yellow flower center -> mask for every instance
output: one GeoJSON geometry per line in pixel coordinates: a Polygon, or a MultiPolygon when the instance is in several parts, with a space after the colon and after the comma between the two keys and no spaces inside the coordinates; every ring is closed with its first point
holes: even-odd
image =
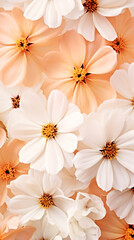
{"type": "Polygon", "coordinates": [[[13,109],[14,108],[19,108],[20,106],[20,96],[19,95],[15,96],[17,97],[11,98],[12,102],[13,109]]]}
{"type": "Polygon", "coordinates": [[[93,13],[94,12],[97,10],[98,6],[99,5],[97,0],[85,0],[85,3],[84,1],[83,5],[87,12],[93,13]]]}
{"type": "Polygon", "coordinates": [[[15,178],[15,174],[16,170],[14,168],[10,167],[9,163],[8,165],[3,166],[5,167],[0,168],[0,178],[2,178],[4,180],[13,180],[15,178]]]}
{"type": "Polygon", "coordinates": [[[76,83],[82,82],[86,83],[86,78],[89,74],[90,76],[90,73],[86,73],[88,72],[84,69],[83,63],[82,66],[79,68],[74,67],[73,73],[73,77],[72,75],[73,79],[77,82],[76,83]]]}
{"type": "Polygon", "coordinates": [[[28,37],[21,37],[20,39],[16,41],[16,45],[18,49],[18,50],[23,51],[29,51],[29,46],[33,44],[34,43],[30,43],[28,37]]]}
{"type": "Polygon", "coordinates": [[[125,47],[125,43],[123,39],[122,38],[118,38],[118,36],[114,41],[110,42],[109,43],[110,46],[118,53],[122,52],[120,51],[123,50],[125,47]]]}
{"type": "Polygon", "coordinates": [[[44,208],[45,209],[47,209],[53,206],[54,204],[54,202],[52,196],[48,194],[44,193],[43,196],[42,195],[40,199],[39,197],[39,202],[40,206],[44,208]]]}
{"type": "Polygon", "coordinates": [[[131,101],[132,106],[134,107],[134,97],[131,101]]]}
{"type": "Polygon", "coordinates": [[[124,240],[133,240],[134,238],[134,230],[133,226],[131,227],[129,227],[126,231],[124,240]]]}
{"type": "Polygon", "coordinates": [[[48,125],[43,125],[41,131],[42,135],[47,139],[50,139],[55,138],[56,135],[58,130],[57,127],[58,126],[51,123],[46,124],[48,125]]]}
{"type": "Polygon", "coordinates": [[[116,157],[119,149],[117,148],[115,143],[113,142],[108,142],[107,141],[106,146],[104,146],[102,150],[100,150],[104,158],[111,160],[116,157]]]}

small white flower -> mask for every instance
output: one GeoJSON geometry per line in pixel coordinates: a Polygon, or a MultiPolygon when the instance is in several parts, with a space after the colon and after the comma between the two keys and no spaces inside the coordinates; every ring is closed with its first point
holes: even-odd
{"type": "Polygon", "coordinates": [[[100,235],[101,235],[99,227],[94,223],[94,220],[98,220],[103,218],[104,217],[106,212],[102,202],[100,198],[96,196],[90,194],[82,193],[79,192],[76,198],[74,207],[68,211],[69,218],[68,222],[69,226],[69,235],[71,239],[72,240],[78,240],[85,239],[83,240],[91,239],[89,240],[99,239],[100,235]]]}
{"type": "Polygon", "coordinates": [[[126,65],[122,65],[122,69],[116,70],[112,76],[110,80],[110,82],[112,86],[117,92],[119,94],[119,98],[115,99],[108,100],[101,104],[98,110],[105,111],[110,111],[116,108],[119,109],[120,109],[126,113],[126,115],[131,117],[134,118],[134,63],[133,63],[126,65]]]}
{"type": "Polygon", "coordinates": [[[112,190],[107,196],[107,205],[109,206],[110,210],[114,210],[117,216],[121,218],[119,219],[123,219],[123,217],[128,224],[133,224],[134,222],[134,187],[129,187],[131,188],[125,189],[125,190],[121,192],[117,190],[112,190]]]}
{"type": "Polygon", "coordinates": [[[103,190],[108,191],[113,187],[118,190],[122,190],[126,188],[130,185],[131,179],[131,175],[134,175],[134,130],[123,132],[125,123],[125,117],[123,112],[119,110],[115,111],[114,110],[109,113],[102,112],[90,114],[86,117],[85,122],[82,126],[80,130],[81,137],[83,137],[82,144],[82,148],[86,148],[79,151],[74,158],[74,162],[76,169],[76,176],[80,181],[90,183],[91,179],[92,179],[96,176],[97,185],[103,190]]]}
{"type": "Polygon", "coordinates": [[[73,200],[64,196],[63,192],[60,189],[61,183],[60,179],[56,176],[51,176],[46,173],[41,173],[36,171],[31,170],[29,175],[24,175],[11,182],[9,186],[12,192],[15,196],[9,201],[8,206],[9,210],[15,214],[19,215],[22,225],[30,221],[36,221],[42,219],[47,218],[48,222],[58,228],[59,232],[61,232],[64,237],[68,236],[67,217],[67,212],[70,207],[73,207],[73,200]]]}
{"type": "Polygon", "coordinates": [[[18,111],[11,115],[9,120],[8,127],[8,131],[12,138],[16,138],[25,141],[30,141],[19,151],[20,162],[31,163],[31,167],[40,171],[47,170],[47,172],[51,174],[55,174],[59,172],[63,167],[66,161],[70,156],[70,168],[73,164],[73,153],[77,147],[78,138],[75,132],[82,123],[83,121],[83,117],[78,108],[73,104],[68,104],[67,99],[63,93],[57,90],[55,90],[50,93],[47,103],[45,96],[42,95],[42,97],[31,91],[29,93],[23,94],[23,98],[21,106],[24,111],[18,111]]]}
{"type": "MultiPolygon", "coordinates": [[[[103,38],[108,39],[106,40],[113,41],[117,36],[117,35],[112,25],[107,18],[107,17],[111,17],[119,15],[122,11],[124,9],[134,4],[127,2],[130,0],[119,0],[121,1],[113,0],[81,0],[81,1],[83,5],[82,15],[79,19],[75,21],[75,26],[74,26],[78,33],[82,34],[88,41],[94,41],[95,37],[95,28],[96,28],[103,38]]],[[[71,18],[71,20],[67,20],[67,24],[68,26],[68,21],[72,22],[73,16],[73,12],[68,15],[65,17],[71,18]]],[[[78,13],[74,15],[79,15],[79,11],[76,12],[78,13]]]]}

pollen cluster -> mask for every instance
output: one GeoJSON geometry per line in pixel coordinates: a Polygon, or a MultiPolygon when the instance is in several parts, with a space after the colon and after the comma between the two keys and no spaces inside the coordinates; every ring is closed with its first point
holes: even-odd
{"type": "Polygon", "coordinates": [[[55,125],[52,123],[48,123],[47,125],[43,125],[41,131],[42,135],[47,139],[50,139],[55,138],[56,135],[58,130],[57,127],[57,125],[55,125]]]}
{"type": "Polygon", "coordinates": [[[44,193],[43,196],[42,195],[40,199],[39,197],[39,202],[40,206],[44,208],[45,209],[47,209],[53,206],[54,204],[54,202],[52,196],[46,193],[44,193]]]}
{"type": "Polygon", "coordinates": [[[4,180],[13,180],[15,178],[15,174],[16,170],[14,168],[10,167],[9,163],[8,165],[3,166],[5,167],[0,167],[0,178],[2,178],[4,180]]]}
{"type": "Polygon", "coordinates": [[[88,72],[84,69],[83,65],[79,68],[74,67],[73,74],[73,78],[76,82],[77,83],[82,82],[86,83],[86,81],[85,80],[87,75],[89,75],[89,73],[86,73],[88,72]]]}
{"type": "Polygon", "coordinates": [[[123,39],[121,38],[117,38],[113,41],[109,43],[111,44],[108,44],[118,53],[120,53],[122,49],[123,50],[125,48],[125,44],[123,39]]]}
{"type": "Polygon", "coordinates": [[[128,240],[133,240],[134,238],[134,228],[133,227],[129,227],[126,232],[125,234],[125,238],[123,239],[128,240]]]}
{"type": "Polygon", "coordinates": [[[108,142],[107,141],[106,146],[104,146],[102,150],[100,150],[104,158],[111,160],[115,158],[117,155],[119,149],[117,148],[115,143],[113,142],[108,142]]]}
{"type": "Polygon", "coordinates": [[[13,109],[14,108],[19,108],[20,106],[20,96],[19,95],[15,96],[17,97],[11,98],[12,102],[13,109]]]}
{"type": "Polygon", "coordinates": [[[87,12],[93,13],[94,12],[97,10],[98,6],[99,5],[97,0],[85,0],[85,3],[84,1],[83,5],[87,12]]]}

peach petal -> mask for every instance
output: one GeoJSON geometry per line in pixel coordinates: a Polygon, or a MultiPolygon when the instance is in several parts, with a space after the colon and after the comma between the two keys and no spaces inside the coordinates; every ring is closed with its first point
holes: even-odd
{"type": "Polygon", "coordinates": [[[2,240],[25,240],[23,239],[28,240],[30,240],[32,236],[36,229],[34,227],[30,226],[25,226],[27,227],[23,227],[15,230],[11,230],[7,233],[6,233],[2,236],[2,240]]]}
{"type": "Polygon", "coordinates": [[[87,71],[90,73],[95,74],[102,74],[106,73],[110,71],[115,67],[117,59],[117,55],[115,51],[110,47],[109,46],[105,46],[101,48],[94,54],[94,55],[89,62],[87,67],[87,71]]]}
{"type": "Polygon", "coordinates": [[[74,31],[69,31],[63,35],[60,42],[60,50],[65,56],[65,57],[68,61],[69,63],[70,61],[72,66],[73,64],[73,67],[79,67],[84,63],[86,52],[86,42],[84,38],[79,34],[74,31]]]}
{"type": "Polygon", "coordinates": [[[0,43],[7,45],[5,44],[15,44],[17,39],[18,39],[19,36],[21,36],[21,34],[18,27],[16,23],[12,17],[12,16],[6,13],[2,12],[1,11],[0,15],[0,43]]]}
{"type": "Polygon", "coordinates": [[[13,86],[23,81],[26,73],[26,70],[27,62],[25,53],[17,52],[16,54],[9,58],[7,62],[6,61],[4,66],[2,66],[1,73],[0,73],[2,81],[4,85],[12,87],[13,86]]]}
{"type": "Polygon", "coordinates": [[[0,149],[2,147],[6,140],[6,133],[4,129],[2,128],[0,128],[0,149]]]}
{"type": "Polygon", "coordinates": [[[92,111],[95,111],[97,108],[97,103],[94,95],[90,89],[87,84],[83,83],[78,83],[76,86],[73,97],[73,102],[79,107],[81,111],[87,113],[87,114],[92,111]]]}
{"type": "Polygon", "coordinates": [[[6,199],[7,193],[6,185],[6,181],[0,179],[0,205],[1,207],[4,203],[6,199]]]}
{"type": "Polygon", "coordinates": [[[71,63],[69,66],[69,64],[64,57],[60,53],[56,52],[51,52],[49,53],[45,56],[43,64],[44,64],[44,69],[46,74],[51,78],[59,79],[60,78],[70,78],[72,76],[73,72],[73,64],[71,67],[71,63]]]}

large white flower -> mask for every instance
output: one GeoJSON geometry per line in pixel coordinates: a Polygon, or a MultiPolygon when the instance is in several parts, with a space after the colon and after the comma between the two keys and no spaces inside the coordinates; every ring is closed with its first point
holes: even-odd
{"type": "MultiPolygon", "coordinates": [[[[129,0],[118,0],[120,1],[114,0],[81,0],[83,5],[82,15],[79,19],[74,22],[74,27],[70,23],[70,27],[70,28],[74,28],[88,40],[90,41],[94,41],[95,37],[95,28],[96,28],[103,38],[108,39],[106,40],[113,41],[117,36],[117,35],[112,25],[107,18],[107,17],[111,17],[119,15],[122,11],[124,9],[131,6],[134,6],[134,2],[129,2],[129,0]]],[[[69,19],[69,21],[71,23],[74,18],[74,14],[73,12],[68,15],[65,17],[71,18],[71,22],[69,19]]],[[[76,15],[78,14],[78,10],[75,14],[76,15]]],[[[68,21],[67,19],[67,25],[69,25],[68,21]]]]}
{"type": "Polygon", "coordinates": [[[13,6],[18,6],[23,3],[24,3],[24,16],[29,19],[34,21],[35,20],[39,19],[42,17],[44,17],[44,21],[49,27],[54,28],[55,28],[61,25],[62,21],[62,16],[64,16],[68,14],[72,11],[75,15],[76,12],[78,12],[77,14],[78,18],[81,14],[81,11],[83,8],[81,1],[82,0],[8,0],[9,4],[13,6]]]}
{"type": "MultiPolygon", "coordinates": [[[[107,196],[107,203],[110,209],[115,211],[116,215],[122,219],[124,218],[127,223],[129,224],[133,224],[134,222],[134,187],[130,187],[121,192],[117,190],[112,190],[107,196]]],[[[133,182],[134,184],[134,181],[133,182]]]]}
{"type": "MultiPolygon", "coordinates": [[[[30,221],[36,221],[42,219],[47,218],[48,222],[58,228],[59,232],[61,232],[64,237],[68,236],[67,216],[67,212],[70,207],[73,207],[73,200],[64,196],[63,192],[60,189],[61,183],[60,179],[56,176],[49,175],[46,173],[41,173],[37,171],[32,170],[28,175],[24,175],[11,182],[9,186],[12,192],[15,196],[9,201],[8,206],[9,210],[13,213],[19,215],[22,225],[30,221]]],[[[45,235],[45,228],[44,233],[45,235]]]]}
{"type": "Polygon", "coordinates": [[[126,188],[130,185],[131,178],[134,174],[134,130],[123,132],[125,123],[125,118],[123,112],[118,110],[114,110],[109,113],[102,112],[90,114],[85,118],[85,122],[80,129],[80,133],[83,138],[81,147],[85,149],[79,151],[76,155],[74,159],[74,163],[76,168],[76,176],[80,181],[90,183],[91,179],[96,176],[97,183],[100,188],[106,191],[108,191],[113,187],[118,190],[122,190],[126,188]]]}
{"type": "Polygon", "coordinates": [[[75,132],[82,123],[83,121],[83,117],[79,110],[75,105],[70,103],[68,104],[66,96],[61,92],[57,90],[53,90],[50,94],[47,102],[44,95],[40,96],[34,92],[30,91],[23,94],[23,98],[21,104],[21,110],[16,111],[15,113],[10,115],[8,126],[8,131],[11,137],[19,139],[25,141],[30,141],[19,151],[20,162],[31,163],[31,167],[40,171],[47,170],[47,172],[51,174],[55,174],[63,168],[65,160],[69,158],[71,161],[67,163],[71,166],[73,165],[72,156],[73,158],[73,153],[77,147],[78,138],[75,132]]]}
{"type": "Polygon", "coordinates": [[[134,118],[134,63],[130,63],[132,64],[126,64],[121,66],[121,69],[115,71],[110,80],[110,82],[112,86],[117,92],[119,96],[117,99],[113,99],[105,101],[103,104],[101,104],[98,110],[105,111],[105,110],[108,111],[116,108],[119,109],[120,109],[130,117],[134,118]]]}
{"type": "Polygon", "coordinates": [[[69,230],[69,235],[71,239],[72,240],[81,240],[81,239],[85,240],[89,239],[91,240],[95,240],[99,239],[100,235],[101,235],[99,227],[95,224],[94,220],[98,220],[103,218],[104,217],[106,212],[102,202],[100,198],[94,195],[84,193],[80,193],[79,191],[76,198],[74,207],[68,211],[69,219],[68,218],[69,230]]]}

